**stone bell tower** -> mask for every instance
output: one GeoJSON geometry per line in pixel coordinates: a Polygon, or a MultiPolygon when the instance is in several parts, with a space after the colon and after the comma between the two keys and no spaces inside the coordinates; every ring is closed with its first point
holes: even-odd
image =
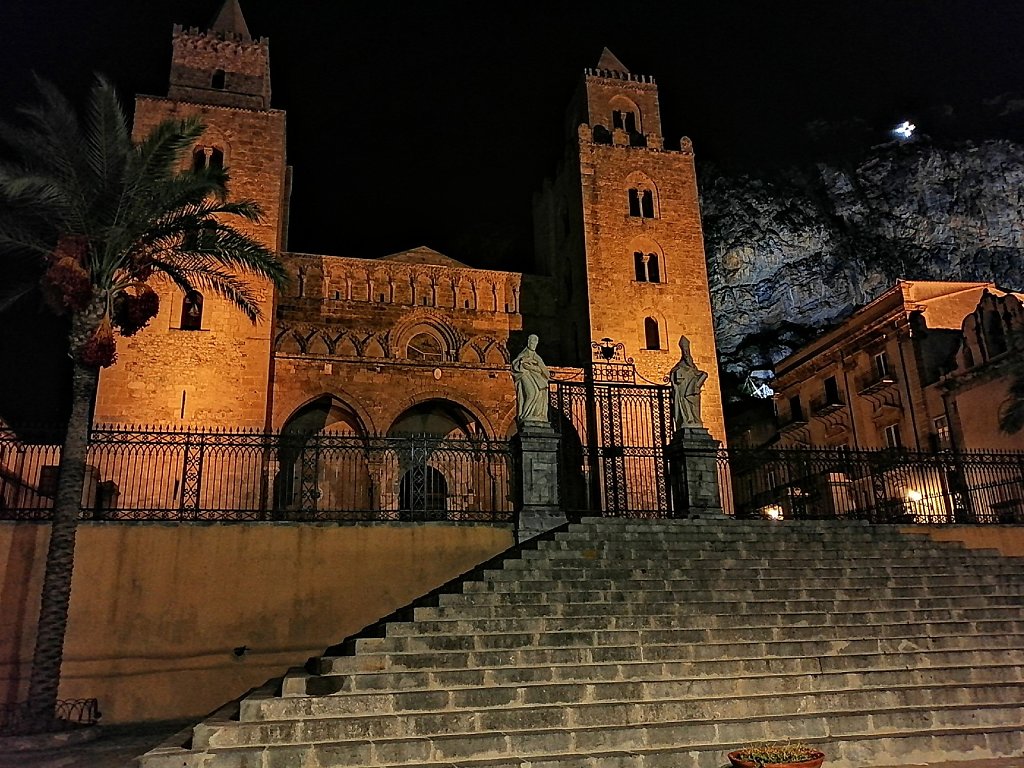
{"type": "Polygon", "coordinates": [[[581,365],[592,358],[592,344],[608,339],[625,346],[625,355],[634,359],[638,375],[660,385],[679,358],[678,337],[687,335],[697,367],[709,373],[701,408],[704,422],[716,439],[724,440],[724,424],[692,144],[684,137],[678,149],[666,149],[662,131],[658,89],[653,77],[632,73],[606,48],[595,68],[588,69],[567,114],[567,154],[555,178],[546,183],[536,202],[536,247],[539,260],[558,280],[566,315],[567,358],[581,365]]]}
{"type": "MultiPolygon", "coordinates": [[[[102,372],[94,420],[98,423],[139,423],[171,426],[263,428],[267,421],[275,294],[271,283],[246,276],[254,285],[263,317],[254,325],[233,305],[199,286],[200,293],[189,297],[171,283],[153,281],[161,302],[159,315],[134,338],[118,338],[118,361],[102,372]]],[[[163,120],[198,116],[207,129],[186,160],[195,166],[218,165],[229,169],[229,197],[257,201],[264,215],[257,225],[233,218],[229,223],[248,232],[272,251],[279,252],[284,244],[290,177],[285,148],[285,112],[270,108],[269,40],[252,38],[237,0],[227,0],[208,29],[173,27],[170,84],[167,97],[139,96],[136,101],[133,137],[139,141],[163,120]]]]}

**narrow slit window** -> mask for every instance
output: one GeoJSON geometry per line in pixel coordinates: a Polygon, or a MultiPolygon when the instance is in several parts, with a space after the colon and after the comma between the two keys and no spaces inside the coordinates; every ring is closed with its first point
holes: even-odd
{"type": "Polygon", "coordinates": [[[207,167],[207,151],[205,147],[197,147],[193,152],[193,161],[192,166],[194,171],[201,171],[207,167]]]}
{"type": "Polygon", "coordinates": [[[209,161],[209,167],[215,169],[222,169],[224,166],[224,154],[222,150],[215,147],[210,150],[209,161]]]}
{"type": "Polygon", "coordinates": [[[226,75],[225,71],[221,69],[216,69],[212,75],[211,80],[211,87],[214,89],[221,90],[225,88],[226,84],[226,75]]]}
{"type": "Polygon", "coordinates": [[[202,329],[203,311],[203,295],[197,292],[191,292],[184,297],[182,305],[180,330],[197,331],[202,329]]]}
{"type": "Polygon", "coordinates": [[[660,333],[657,319],[653,317],[647,317],[644,321],[644,325],[646,349],[651,350],[660,349],[660,333]]]}
{"type": "Polygon", "coordinates": [[[642,252],[634,252],[634,256],[635,278],[637,282],[646,282],[647,278],[647,272],[644,255],[642,252]]]}
{"type": "Polygon", "coordinates": [[[647,274],[648,282],[655,283],[660,283],[661,281],[658,255],[652,253],[647,255],[647,274]]]}
{"type": "Polygon", "coordinates": [[[655,218],[653,192],[650,190],[644,190],[642,194],[641,207],[641,213],[644,218],[655,218]]]}
{"type": "Polygon", "coordinates": [[[629,211],[629,215],[632,217],[640,217],[642,213],[641,200],[639,190],[635,189],[628,189],[629,211]]]}

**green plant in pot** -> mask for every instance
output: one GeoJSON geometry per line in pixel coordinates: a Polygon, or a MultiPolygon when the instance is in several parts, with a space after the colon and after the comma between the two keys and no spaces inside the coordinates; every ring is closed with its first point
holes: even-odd
{"type": "Polygon", "coordinates": [[[820,768],[825,758],[824,752],[803,743],[755,743],[729,753],[728,757],[734,768],[820,768]]]}

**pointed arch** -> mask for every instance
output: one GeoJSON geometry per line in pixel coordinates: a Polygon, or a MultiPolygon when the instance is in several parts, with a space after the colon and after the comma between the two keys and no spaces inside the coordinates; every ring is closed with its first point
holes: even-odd
{"type": "Polygon", "coordinates": [[[637,237],[631,241],[628,250],[628,267],[635,282],[657,284],[666,282],[667,266],[664,251],[656,241],[647,237],[637,237]]]}
{"type": "Polygon", "coordinates": [[[610,99],[609,103],[610,111],[610,122],[612,129],[623,129],[629,134],[643,134],[641,111],[636,103],[622,94],[617,94],[610,99]]]}

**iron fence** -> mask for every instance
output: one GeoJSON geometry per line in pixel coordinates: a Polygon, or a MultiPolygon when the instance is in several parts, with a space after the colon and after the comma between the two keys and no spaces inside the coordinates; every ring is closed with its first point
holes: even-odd
{"type": "MultiPolygon", "coordinates": [[[[252,521],[269,520],[324,521],[426,521],[512,523],[512,457],[507,442],[431,436],[373,437],[326,433],[109,429],[101,428],[90,432],[81,509],[82,518],[100,520],[252,521]]],[[[51,515],[61,448],[55,443],[24,444],[9,433],[0,433],[0,518],[43,521],[51,515]]]]}
{"type": "Polygon", "coordinates": [[[62,731],[96,724],[101,716],[96,698],[81,699],[57,700],[53,719],[41,722],[34,716],[30,703],[0,704],[0,736],[24,735],[42,732],[62,731]]]}
{"type": "Polygon", "coordinates": [[[560,432],[561,507],[571,516],[590,513],[647,518],[667,517],[670,513],[667,458],[664,449],[671,435],[671,403],[669,387],[636,383],[632,366],[615,366],[608,364],[590,370],[584,381],[554,381],[549,398],[554,427],[560,432]],[[606,380],[594,380],[599,374],[606,380]]]}
{"type": "Polygon", "coordinates": [[[839,449],[766,450],[762,449],[722,449],[714,454],[719,473],[730,476],[731,497],[723,500],[725,508],[740,518],[797,519],[860,519],[878,523],[1024,523],[1024,452],[915,452],[898,449],[858,451],[839,449]]]}

